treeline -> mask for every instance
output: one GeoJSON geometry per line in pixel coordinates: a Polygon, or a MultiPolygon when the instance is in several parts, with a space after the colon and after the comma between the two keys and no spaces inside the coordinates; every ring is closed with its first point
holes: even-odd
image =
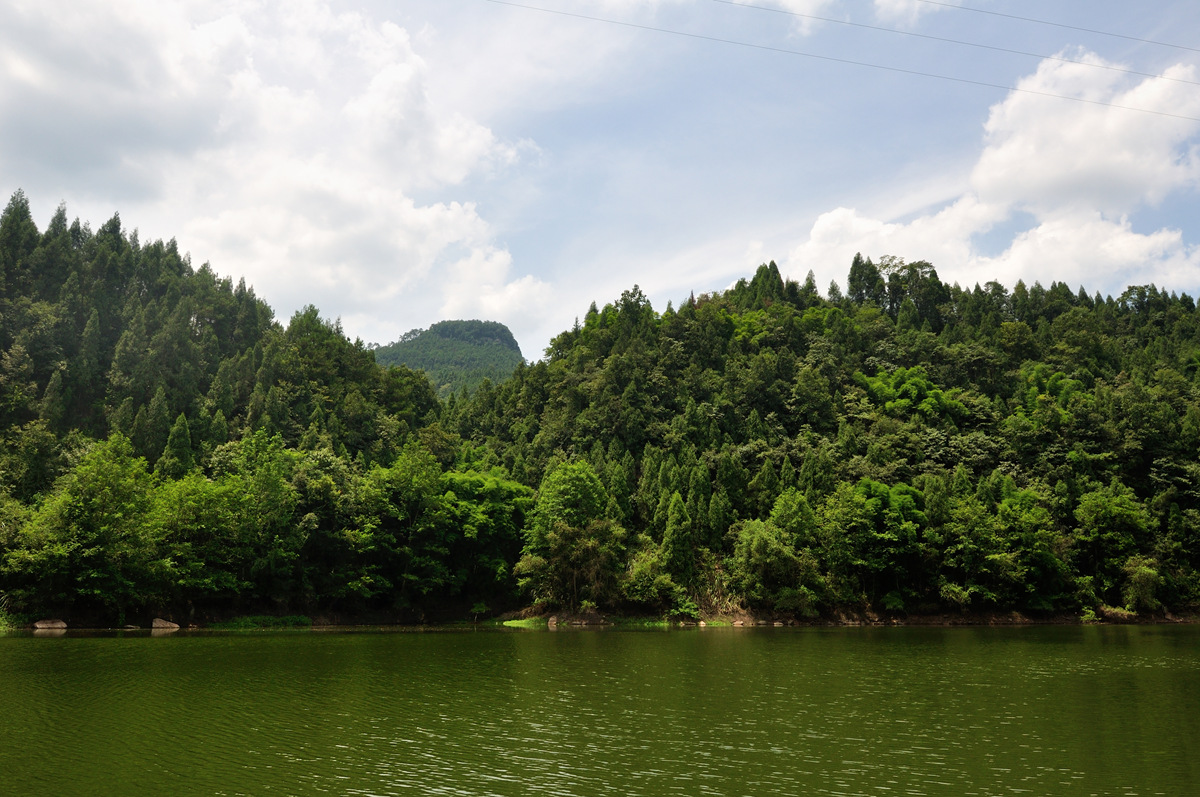
{"type": "Polygon", "coordinates": [[[559,568],[536,532],[526,549],[526,586],[546,601],[624,602],[687,614],[730,609],[744,602],[759,612],[813,615],[844,607],[906,612],[1017,610],[1035,612],[1151,611],[1195,604],[1200,550],[1200,394],[1200,322],[1193,299],[1138,285],[1113,298],[1072,291],[1062,283],[961,288],[941,282],[931,264],[886,258],[878,265],[859,256],[852,262],[845,293],[835,282],[822,298],[811,276],[804,284],[784,280],[773,263],[724,293],[700,296],[657,314],[636,287],[553,340],[544,360],[447,408],[445,426],[484,449],[520,481],[542,485],[566,459],[595,473],[607,502],[601,518],[619,528],[608,574],[566,594],[536,575],[559,568]]]}
{"type": "Polygon", "coordinates": [[[194,269],[172,241],[143,244],[114,217],[95,232],[59,209],[44,232],[39,232],[19,191],[0,217],[0,596],[10,611],[108,618],[164,607],[178,611],[303,610],[326,608],[353,613],[384,608],[419,616],[429,607],[468,593],[478,599],[512,600],[507,565],[516,560],[529,490],[499,474],[475,470],[468,453],[438,424],[441,406],[426,376],[403,367],[377,367],[372,352],[309,306],[283,327],[246,285],[217,277],[207,265],[194,269]]]}
{"type": "Polygon", "coordinates": [[[1200,319],[1192,299],[1139,285],[1114,298],[1052,286],[946,286],[929,263],[855,257],[844,290],[784,280],[773,263],[726,292],[695,297],[657,313],[636,287],[553,340],[543,360],[441,401],[422,372],[377,366],[372,351],[308,307],[282,326],[248,288],[191,265],[172,242],[143,244],[115,217],[95,232],[59,211],[40,233],[20,192],[0,215],[0,593],[10,611],[119,619],[154,610],[196,617],[267,611],[420,618],[511,608],[524,603],[692,616],[747,608],[760,614],[810,617],[842,610],[1088,612],[1184,609],[1197,602],[1200,547],[1200,319]]]}

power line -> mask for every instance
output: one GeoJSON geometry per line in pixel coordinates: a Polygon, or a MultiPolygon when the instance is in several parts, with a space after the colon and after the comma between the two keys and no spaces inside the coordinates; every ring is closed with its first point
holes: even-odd
{"type": "Polygon", "coordinates": [[[1093,29],[1067,24],[1032,18],[995,11],[959,5],[938,0],[917,0],[920,2],[941,7],[1006,18],[1025,22],[1062,28],[1099,35],[1113,37],[1148,44],[1193,52],[1200,52],[1200,48],[1164,42],[1117,33],[1093,29]]]}
{"type": "Polygon", "coordinates": [[[1039,54],[997,46],[914,32],[840,19],[819,16],[731,0],[711,0],[714,2],[735,7],[751,9],[811,20],[883,32],[1004,53],[1101,69],[1140,77],[1157,78],[1191,85],[1200,86],[1200,81],[1196,81],[1143,72],[1106,64],[1100,64],[1057,56],[1039,54]]]}
{"type": "Polygon", "coordinates": [[[490,3],[634,29],[717,43],[874,69],[1006,91],[1071,101],[1086,104],[1155,115],[1187,121],[1200,122],[1200,117],[1196,117],[1098,100],[1000,84],[831,56],[687,32],[530,5],[509,0],[483,0],[490,3]]]}

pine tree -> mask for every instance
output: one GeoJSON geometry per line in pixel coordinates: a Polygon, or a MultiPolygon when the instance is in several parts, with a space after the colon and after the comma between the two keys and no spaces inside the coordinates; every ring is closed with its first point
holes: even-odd
{"type": "Polygon", "coordinates": [[[32,219],[28,201],[23,191],[16,190],[0,217],[0,294],[9,296],[28,295],[30,286],[29,259],[37,247],[39,240],[38,230],[32,219]]]}
{"type": "Polygon", "coordinates": [[[213,446],[218,446],[228,441],[229,437],[229,432],[226,419],[224,413],[218,409],[213,417],[209,427],[209,439],[213,446]]]}
{"type": "Polygon", "coordinates": [[[32,420],[36,413],[37,386],[34,374],[34,363],[22,344],[16,343],[0,357],[0,423],[5,427],[19,424],[32,420]]]}
{"type": "Polygon", "coordinates": [[[57,432],[62,430],[63,419],[66,415],[66,408],[69,401],[62,374],[64,370],[60,369],[53,373],[42,396],[39,413],[50,429],[57,432]]]}
{"type": "Polygon", "coordinates": [[[148,406],[138,410],[134,423],[134,437],[138,453],[151,462],[155,461],[166,446],[171,429],[168,406],[164,388],[160,385],[148,406]]]}
{"type": "Polygon", "coordinates": [[[749,488],[756,512],[756,518],[765,519],[774,503],[779,491],[779,482],[773,462],[768,458],[763,463],[755,477],[751,480],[749,488]]]}
{"type": "Polygon", "coordinates": [[[796,486],[798,477],[790,457],[785,455],[783,459],[783,463],[780,469],[778,481],[778,491],[781,493],[796,486]]]}
{"type": "Polygon", "coordinates": [[[724,490],[717,490],[712,496],[708,511],[708,523],[710,532],[709,547],[714,550],[720,550],[725,536],[735,518],[732,505],[724,490]]]}
{"type": "Polygon", "coordinates": [[[864,259],[861,254],[857,253],[852,262],[847,282],[847,296],[853,303],[860,305],[881,306],[883,301],[886,290],[885,284],[879,271],[869,258],[864,259]]]}
{"type": "Polygon", "coordinates": [[[663,567],[676,583],[682,586],[690,586],[694,577],[696,543],[691,519],[688,515],[684,500],[678,491],[671,495],[668,513],[668,517],[661,548],[663,567]]]}
{"type": "Polygon", "coordinates": [[[194,459],[189,426],[184,414],[180,413],[170,431],[166,445],[155,467],[156,472],[169,479],[178,480],[188,473],[194,466],[194,459]]]}

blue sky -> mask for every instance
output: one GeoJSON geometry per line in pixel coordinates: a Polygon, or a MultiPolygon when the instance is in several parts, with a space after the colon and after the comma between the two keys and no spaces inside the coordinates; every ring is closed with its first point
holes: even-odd
{"type": "Polygon", "coordinates": [[[771,258],[796,280],[813,271],[821,288],[844,280],[853,253],[930,260],[946,282],[1064,281],[1114,295],[1134,283],[1200,294],[1200,51],[1200,4],[1183,2],[842,0],[531,0],[514,5],[480,0],[96,3],[8,2],[0,11],[0,193],[24,189],[43,228],[59,203],[95,227],[116,213],[145,240],[174,237],[195,262],[250,282],[283,321],[309,302],[364,341],[385,343],[444,318],[485,318],[508,323],[530,359],[594,301],[601,305],[637,283],[659,309],[690,294],[722,289],[771,258]]]}

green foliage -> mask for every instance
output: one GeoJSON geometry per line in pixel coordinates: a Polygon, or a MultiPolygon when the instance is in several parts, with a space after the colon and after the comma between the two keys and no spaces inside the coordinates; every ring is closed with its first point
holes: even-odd
{"type": "Polygon", "coordinates": [[[238,595],[254,588],[249,576],[256,559],[256,534],[242,519],[249,507],[240,478],[215,481],[193,472],[175,481],[165,481],[155,490],[153,506],[147,518],[155,539],[161,540],[164,550],[172,564],[168,597],[178,600],[199,600],[228,605],[234,602],[238,595]]]}
{"type": "Polygon", "coordinates": [[[943,609],[1057,611],[1087,602],[1185,605],[1197,599],[1195,571],[1200,550],[1200,493],[1191,487],[1200,472],[1200,395],[1197,390],[1200,321],[1193,301],[1147,287],[1129,290],[1121,299],[1091,299],[1062,285],[947,287],[930,263],[855,257],[845,297],[823,301],[811,283],[793,284],[769,263],[725,293],[695,297],[657,316],[636,288],[605,308],[591,307],[581,326],[556,338],[544,363],[517,372],[511,381],[455,405],[452,422],[462,438],[491,447],[502,461],[519,463],[531,484],[565,451],[627,451],[634,473],[621,476],[630,500],[621,515],[635,539],[649,539],[654,548],[633,544],[623,592],[628,602],[664,608],[677,588],[708,607],[729,599],[722,587],[768,611],[783,587],[754,591],[772,571],[752,552],[811,556],[821,582],[788,596],[795,606],[866,605],[898,612],[943,609]],[[694,567],[710,556],[725,578],[699,579],[694,567]]]}
{"type": "Polygon", "coordinates": [[[1150,515],[1129,489],[1115,481],[1108,486],[1090,491],[1081,496],[1074,514],[1078,524],[1075,539],[1075,556],[1078,572],[1092,578],[1092,588],[1097,599],[1107,604],[1118,605],[1122,602],[1153,604],[1152,595],[1144,594],[1157,575],[1147,563],[1147,557],[1136,557],[1137,550],[1145,550],[1151,523],[1150,515]],[[1121,595],[1122,584],[1128,578],[1131,584],[1142,584],[1127,589],[1128,596],[1121,595]]]}
{"type": "Polygon", "coordinates": [[[619,594],[619,578],[624,562],[624,530],[610,521],[596,519],[581,527],[558,522],[546,534],[539,554],[527,549],[513,569],[520,587],[537,603],[561,606],[574,613],[585,602],[593,605],[611,605],[619,594]]]}
{"type": "Polygon", "coordinates": [[[521,557],[514,569],[520,588],[536,602],[560,606],[575,612],[584,600],[596,605],[611,605],[620,593],[620,578],[625,562],[625,530],[605,516],[608,495],[590,463],[582,461],[561,463],[547,474],[541,485],[521,557]]]}
{"type": "Polygon", "coordinates": [[[499,322],[473,321],[441,321],[424,330],[417,329],[405,334],[400,340],[374,350],[376,362],[385,366],[401,365],[427,373],[442,397],[476,390],[485,380],[496,383],[507,379],[517,367],[525,362],[518,345],[507,327],[499,322]]]}
{"type": "Polygon", "coordinates": [[[579,460],[561,464],[546,474],[539,488],[532,521],[529,530],[527,548],[535,551],[540,549],[542,537],[550,532],[555,524],[561,523],[575,527],[581,527],[604,517],[608,498],[605,488],[592,466],[587,461],[579,460]]]}
{"type": "Polygon", "coordinates": [[[788,534],[769,521],[750,520],[743,523],[738,530],[730,565],[730,583],[753,609],[810,617],[816,615],[824,587],[816,557],[810,549],[797,550],[788,538],[788,534]]]}
{"type": "Polygon", "coordinates": [[[116,435],[94,446],[60,484],[54,495],[37,509],[17,533],[5,557],[4,571],[17,577],[10,594],[20,605],[43,603],[69,608],[75,600],[98,603],[119,613],[153,603],[161,598],[170,580],[171,562],[163,555],[153,527],[144,522],[151,507],[154,482],[144,460],[135,456],[129,439],[116,435]]]}
{"type": "Polygon", "coordinates": [[[56,612],[101,618],[154,609],[232,614],[386,611],[412,620],[481,603],[500,613],[529,598],[573,610],[585,604],[687,618],[738,609],[801,616],[850,607],[889,611],[1149,612],[1200,604],[1200,316],[1193,298],[1135,285],[1117,297],[1090,297],[1063,284],[946,286],[930,263],[855,256],[843,294],[821,298],[812,276],[797,284],[769,263],[725,292],[695,296],[659,314],[636,285],[555,338],[541,361],[526,365],[506,329],[480,322],[448,322],[400,342],[450,352],[460,375],[482,363],[475,355],[502,350],[511,363],[472,389],[440,397],[423,372],[393,365],[309,306],[281,326],[248,287],[192,265],[173,242],[140,243],[115,216],[94,231],[59,210],[40,233],[19,191],[0,215],[0,587],[13,613],[56,612]]]}
{"type": "Polygon", "coordinates": [[[890,375],[880,374],[875,377],[860,379],[863,385],[875,403],[882,405],[885,413],[905,419],[917,414],[925,421],[935,423],[944,419],[952,420],[965,414],[965,407],[951,396],[939,389],[930,382],[923,367],[917,366],[911,369],[898,368],[890,375]]]}
{"type": "Polygon", "coordinates": [[[179,479],[194,467],[194,462],[190,429],[185,415],[181,413],[177,418],[169,433],[165,447],[155,467],[156,472],[169,479],[179,479]]]}
{"type": "Polygon", "coordinates": [[[693,530],[692,522],[680,493],[676,491],[671,495],[668,512],[668,517],[661,548],[663,566],[666,573],[677,583],[689,587],[694,577],[697,542],[693,530]]]}

